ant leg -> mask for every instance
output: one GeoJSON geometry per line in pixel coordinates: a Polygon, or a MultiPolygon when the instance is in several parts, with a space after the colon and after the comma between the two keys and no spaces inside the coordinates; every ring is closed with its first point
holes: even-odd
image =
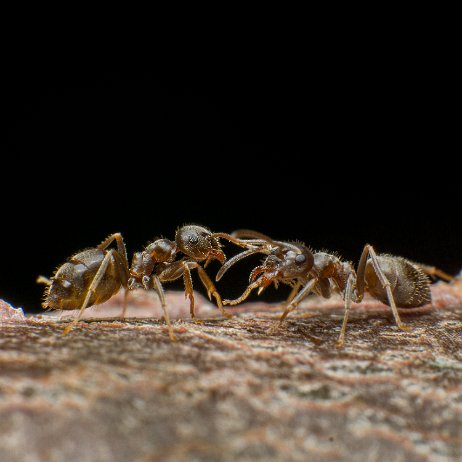
{"type": "Polygon", "coordinates": [[[128,292],[127,288],[124,287],[124,291],[123,306],[122,310],[121,319],[124,320],[126,315],[126,313],[128,306],[128,292]]]}
{"type": "Polygon", "coordinates": [[[244,292],[239,298],[232,300],[226,300],[228,299],[223,300],[223,304],[226,305],[236,305],[244,301],[250,294],[255,288],[260,287],[259,283],[259,279],[248,286],[244,292]]]}
{"type": "Polygon", "coordinates": [[[233,316],[224,310],[222,300],[213,283],[205,271],[198,263],[194,262],[189,262],[187,266],[191,265],[191,268],[196,268],[202,283],[207,290],[208,296],[211,301],[211,295],[215,298],[217,305],[221,312],[223,316],[227,318],[231,318],[233,316]]]}
{"type": "Polygon", "coordinates": [[[104,250],[115,240],[117,245],[117,249],[120,256],[125,256],[125,260],[128,262],[126,254],[126,248],[121,234],[119,233],[114,233],[106,238],[102,243],[97,246],[98,249],[103,250],[104,250]]]}
{"type": "Polygon", "coordinates": [[[390,283],[381,269],[377,259],[377,254],[371,245],[366,244],[363,251],[357,273],[357,283],[358,299],[361,300],[364,292],[365,274],[365,269],[367,261],[367,257],[369,254],[375,272],[387,294],[387,297],[396,323],[401,330],[407,330],[408,328],[402,322],[399,315],[392,292],[390,283]]]}
{"type": "Polygon", "coordinates": [[[164,292],[158,276],[154,275],[152,278],[154,288],[159,297],[164,314],[165,319],[167,324],[170,339],[173,341],[178,341],[173,331],[173,328],[170,321],[169,314],[167,308],[164,292]]]}
{"type": "MultiPolygon", "coordinates": [[[[286,316],[294,309],[297,308],[294,306],[288,310],[288,306],[292,306],[292,302],[293,300],[300,288],[301,284],[300,282],[297,282],[295,286],[292,289],[286,301],[286,308],[283,314],[279,320],[270,330],[270,334],[274,333],[278,330],[286,316]]],[[[260,287],[260,290],[264,288],[260,287]]]]}
{"type": "Polygon", "coordinates": [[[190,270],[189,266],[185,263],[183,265],[184,272],[183,270],[183,277],[185,288],[185,294],[186,298],[189,298],[190,302],[190,314],[192,319],[195,320],[195,302],[193,290],[193,284],[190,270]]]}
{"type": "MultiPolygon", "coordinates": [[[[193,288],[193,283],[192,279],[189,264],[193,262],[189,262],[181,260],[176,262],[171,263],[167,268],[158,275],[159,283],[177,280],[182,276],[185,288],[185,298],[189,298],[190,302],[190,310],[191,318],[195,321],[195,302],[193,288]]],[[[160,292],[158,292],[160,298],[161,297],[160,292]]]]}
{"type": "MultiPolygon", "coordinates": [[[[125,266],[126,262],[124,259],[124,255],[121,256],[118,248],[118,251],[113,253],[114,258],[117,264],[117,269],[121,283],[124,288],[124,292],[123,305],[122,310],[121,319],[124,319],[125,317],[128,306],[128,277],[129,275],[128,270],[128,266],[125,266]]],[[[125,251],[124,253],[126,258],[125,251]]],[[[122,243],[123,246],[123,240],[122,243]]]]}
{"type": "Polygon", "coordinates": [[[434,276],[440,279],[444,280],[448,282],[453,281],[454,277],[437,268],[433,266],[424,265],[419,263],[415,263],[415,265],[419,268],[425,273],[431,276],[434,276]]]}
{"type": "MultiPolygon", "coordinates": [[[[117,253],[114,255],[117,255],[116,261],[117,261],[119,268],[119,272],[127,282],[128,281],[129,275],[129,265],[127,255],[126,247],[123,240],[121,233],[114,233],[105,239],[102,243],[97,246],[98,249],[105,250],[115,239],[117,246],[117,253]]],[[[126,286],[126,282],[124,286],[126,286]]]]}
{"type": "Polygon", "coordinates": [[[88,305],[90,301],[91,297],[95,292],[105,273],[108,267],[110,261],[115,251],[114,249],[110,249],[106,254],[98,270],[93,279],[89,288],[88,288],[86,296],[78,314],[77,318],[68,326],[64,330],[64,334],[69,333],[72,328],[79,322],[82,316],[84,311],[88,305]]]}
{"type": "Polygon", "coordinates": [[[308,295],[312,290],[316,284],[318,280],[316,277],[308,282],[305,286],[292,300],[286,307],[277,324],[275,325],[273,331],[280,327],[282,323],[289,313],[295,309],[300,301],[308,295]]]}
{"type": "Polygon", "coordinates": [[[301,284],[298,280],[296,284],[292,289],[286,301],[287,304],[291,304],[290,303],[298,292],[300,288],[301,284]]]}
{"type": "Polygon", "coordinates": [[[355,279],[354,274],[350,274],[346,285],[344,298],[345,306],[345,311],[341,331],[338,339],[336,343],[336,347],[339,348],[343,347],[344,342],[349,313],[351,307],[353,290],[355,279]]]}

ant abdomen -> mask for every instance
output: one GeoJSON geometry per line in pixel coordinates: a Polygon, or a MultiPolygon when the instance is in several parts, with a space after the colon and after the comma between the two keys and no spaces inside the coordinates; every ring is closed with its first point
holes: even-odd
{"type": "MultiPolygon", "coordinates": [[[[72,310],[79,309],[83,303],[87,294],[88,289],[92,282],[105,257],[105,252],[97,248],[93,248],[78,253],[72,256],[68,261],[58,268],[45,292],[45,299],[43,303],[44,308],[67,310],[72,310]]],[[[108,300],[114,293],[118,291],[121,285],[120,278],[117,277],[117,269],[114,261],[108,267],[101,280],[99,290],[92,293],[87,306],[103,303],[108,300]]]]}
{"type": "MultiPolygon", "coordinates": [[[[420,307],[431,302],[431,297],[430,282],[428,277],[420,268],[404,258],[385,254],[377,256],[377,262],[389,283],[392,294],[397,307],[402,308],[411,308],[420,307]]],[[[373,261],[368,259],[365,270],[365,280],[367,287],[367,291],[375,298],[385,304],[390,306],[389,299],[385,288],[373,266],[373,261]]]]}

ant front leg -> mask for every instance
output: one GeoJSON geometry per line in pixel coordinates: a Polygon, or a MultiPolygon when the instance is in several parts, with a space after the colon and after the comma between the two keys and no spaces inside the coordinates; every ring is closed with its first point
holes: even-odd
{"type": "Polygon", "coordinates": [[[259,287],[261,287],[260,280],[258,280],[254,282],[248,285],[248,286],[242,295],[236,299],[232,300],[228,300],[228,299],[224,300],[223,303],[225,305],[236,305],[245,301],[253,290],[259,287]]]}
{"type": "Polygon", "coordinates": [[[190,313],[191,317],[194,321],[196,320],[195,315],[195,303],[192,278],[189,266],[183,262],[182,263],[183,273],[183,277],[185,289],[185,294],[186,298],[189,298],[190,302],[190,313]]]}
{"type": "MultiPolygon", "coordinates": [[[[285,309],[278,322],[274,326],[271,330],[272,333],[278,330],[289,313],[296,309],[301,300],[310,294],[313,289],[318,281],[318,278],[313,278],[306,284],[300,292],[299,291],[295,297],[291,293],[288,298],[292,297],[292,299],[285,309]]],[[[295,287],[300,287],[300,283],[295,287]]]]}
{"type": "Polygon", "coordinates": [[[171,324],[167,307],[164,291],[158,276],[155,275],[151,277],[152,283],[154,289],[158,295],[164,315],[165,320],[167,324],[170,339],[173,341],[178,341],[173,331],[173,328],[171,324]]]}
{"type": "Polygon", "coordinates": [[[197,269],[200,277],[201,281],[207,290],[209,299],[213,296],[216,300],[218,307],[224,316],[228,318],[232,316],[224,310],[221,298],[214,285],[203,268],[195,261],[182,261],[172,262],[159,276],[160,282],[173,281],[183,276],[183,278],[185,289],[185,295],[190,301],[190,308],[191,318],[195,321],[195,303],[192,278],[191,273],[191,269],[197,269]]]}
{"type": "MultiPolygon", "coordinates": [[[[188,272],[192,269],[196,268],[202,283],[207,290],[207,293],[210,300],[212,296],[215,298],[217,305],[221,312],[223,316],[227,318],[231,318],[233,316],[224,310],[222,300],[213,283],[203,268],[196,262],[186,262],[185,266],[188,272]]],[[[191,286],[191,292],[192,290],[192,284],[191,286]]]]}
{"type": "Polygon", "coordinates": [[[292,289],[286,301],[287,304],[290,304],[298,292],[301,286],[301,282],[297,281],[297,282],[292,289]]]}

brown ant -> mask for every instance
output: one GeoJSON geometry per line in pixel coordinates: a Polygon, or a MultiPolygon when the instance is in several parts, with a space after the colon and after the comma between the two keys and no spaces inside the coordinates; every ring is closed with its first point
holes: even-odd
{"type": "Polygon", "coordinates": [[[60,266],[50,280],[42,276],[38,277],[37,282],[47,284],[42,307],[48,309],[72,310],[80,309],[77,317],[63,332],[68,333],[80,320],[85,309],[93,305],[103,303],[117,293],[122,286],[125,290],[123,305],[123,314],[126,310],[128,282],[129,274],[126,248],[120,233],[114,233],[97,246],[77,253],[70,257],[67,262],[60,266]],[[115,240],[117,248],[107,249],[115,240]]]}
{"type": "Polygon", "coordinates": [[[191,270],[196,269],[202,283],[207,290],[209,300],[213,296],[223,316],[228,318],[232,316],[223,309],[222,299],[205,270],[210,261],[217,260],[222,264],[227,260],[221,248],[219,238],[224,238],[241,246],[249,246],[248,242],[239,240],[226,233],[213,233],[204,227],[196,225],[186,225],[179,228],[176,232],[174,241],[164,238],[158,239],[151,243],[141,252],[134,253],[128,283],[129,289],[141,287],[147,290],[154,289],[157,293],[166,314],[166,321],[170,325],[166,308],[165,296],[162,287],[162,283],[176,280],[183,277],[186,297],[190,299],[190,313],[193,320],[195,319],[195,303],[191,270]],[[199,262],[204,262],[203,268],[199,262]]]}
{"type": "Polygon", "coordinates": [[[225,233],[212,233],[202,226],[188,225],[178,229],[174,241],[159,239],[148,245],[145,250],[134,254],[131,268],[129,268],[125,244],[120,233],[116,233],[110,236],[98,246],[76,253],[65,263],[58,268],[51,280],[41,276],[36,280],[47,285],[43,307],[48,309],[79,310],[78,316],[63,332],[68,333],[80,320],[85,309],[93,305],[103,303],[118,292],[121,286],[125,289],[122,315],[124,319],[127,307],[127,291],[140,287],[155,290],[160,299],[171,340],[176,340],[170,321],[163,290],[161,283],[175,280],[183,276],[186,296],[190,299],[191,318],[195,319],[193,288],[191,274],[191,269],[197,269],[201,280],[208,292],[209,299],[214,296],[223,315],[227,317],[232,316],[224,310],[220,296],[204,269],[211,260],[215,259],[223,264],[225,260],[225,256],[220,247],[219,238],[223,237],[243,247],[245,243],[225,233]],[[117,249],[107,249],[114,240],[117,244],[117,249]],[[175,259],[181,254],[185,255],[178,260],[175,259]],[[198,263],[204,261],[204,268],[198,263]]]}
{"type": "Polygon", "coordinates": [[[300,301],[312,292],[327,298],[336,290],[344,295],[345,311],[341,330],[336,346],[343,347],[348,317],[352,302],[361,302],[366,291],[370,293],[374,298],[391,307],[396,323],[401,330],[408,329],[401,321],[397,308],[410,308],[419,307],[431,302],[429,274],[448,280],[453,278],[436,268],[414,263],[404,258],[385,254],[377,254],[371,245],[365,244],[356,273],[351,263],[341,261],[337,256],[324,252],[314,253],[303,244],[276,241],[261,233],[249,230],[239,230],[232,233],[233,237],[240,238],[247,237],[254,238],[253,245],[259,247],[249,249],[238,254],[223,265],[215,278],[220,279],[226,271],[238,261],[249,255],[260,252],[268,255],[262,264],[251,272],[249,285],[241,296],[234,300],[223,300],[224,304],[235,305],[245,300],[254,289],[259,288],[258,293],[273,282],[277,286],[280,281],[293,287],[287,300],[287,304],[278,324],[278,327],[290,312],[295,309],[300,301]]]}

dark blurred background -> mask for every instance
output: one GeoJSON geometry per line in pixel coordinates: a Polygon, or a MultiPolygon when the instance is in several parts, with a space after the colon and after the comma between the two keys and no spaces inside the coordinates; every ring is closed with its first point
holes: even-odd
{"type": "MultiPolygon", "coordinates": [[[[400,255],[456,273],[462,266],[462,228],[460,220],[459,126],[454,115],[454,78],[446,60],[437,54],[396,53],[372,49],[367,52],[303,56],[260,61],[257,51],[242,62],[238,56],[206,57],[203,62],[182,61],[140,69],[133,67],[116,71],[97,71],[89,66],[51,69],[39,66],[9,68],[2,86],[1,197],[0,297],[30,312],[39,311],[43,288],[34,281],[39,274],[48,276],[74,252],[97,244],[112,232],[122,232],[130,255],[160,235],[173,239],[177,226],[187,223],[203,224],[213,230],[229,232],[237,228],[253,228],[281,240],[302,240],[315,249],[329,249],[356,263],[365,243],[372,243],[378,251],[400,255]]],[[[243,290],[251,267],[259,261],[257,257],[236,267],[217,286],[224,298],[236,296],[243,290]]],[[[226,244],[225,252],[232,256],[237,249],[226,244]]],[[[219,267],[214,263],[207,269],[212,276],[219,267]]],[[[261,296],[278,298],[273,289],[261,296]]],[[[205,293],[194,274],[195,288],[205,293]]]]}

